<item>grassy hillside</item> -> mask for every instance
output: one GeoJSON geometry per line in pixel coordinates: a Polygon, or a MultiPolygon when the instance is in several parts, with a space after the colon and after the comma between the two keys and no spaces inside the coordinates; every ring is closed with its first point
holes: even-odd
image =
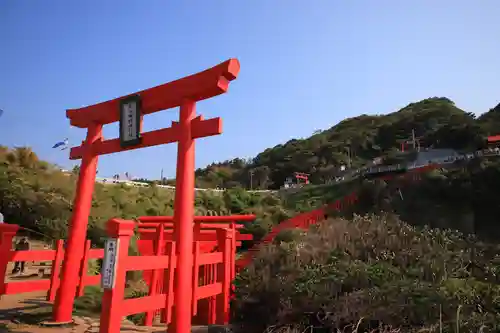
{"type": "Polygon", "coordinates": [[[325,204],[328,204],[333,202],[356,190],[360,182],[356,180],[347,182],[335,184],[312,185],[305,187],[282,191],[281,194],[282,201],[284,206],[298,212],[306,212],[317,208],[325,204]]]}
{"type": "MultiPolygon", "coordinates": [[[[77,178],[75,174],[68,175],[61,172],[55,167],[46,162],[39,160],[35,153],[28,148],[18,148],[10,150],[0,146],[0,210],[4,215],[6,222],[15,223],[42,233],[51,238],[62,238],[66,237],[68,223],[71,216],[73,195],[77,178]]],[[[148,187],[130,187],[123,184],[107,185],[96,183],[89,222],[88,237],[95,243],[100,243],[104,233],[104,224],[111,217],[121,217],[130,219],[145,215],[173,215],[174,191],[157,187],[153,184],[148,187]]],[[[239,189],[234,189],[224,192],[196,192],[196,215],[254,214],[258,217],[255,223],[248,225],[247,232],[253,233],[257,238],[263,235],[276,223],[294,215],[293,207],[284,208],[279,197],[271,193],[249,193],[239,189]]]]}

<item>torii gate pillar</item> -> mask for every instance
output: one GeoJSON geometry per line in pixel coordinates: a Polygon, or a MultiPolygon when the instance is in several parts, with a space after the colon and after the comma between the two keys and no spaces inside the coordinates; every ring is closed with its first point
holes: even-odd
{"type": "Polygon", "coordinates": [[[177,250],[177,260],[175,284],[175,298],[174,328],[168,332],[173,332],[186,333],[191,332],[191,322],[192,318],[191,299],[188,295],[192,295],[193,271],[193,239],[194,217],[194,191],[195,183],[194,179],[195,163],[195,146],[191,131],[191,122],[195,117],[196,112],[195,107],[195,103],[190,101],[186,101],[180,106],[179,124],[180,136],[178,146],[176,177],[176,188],[174,206],[174,227],[175,237],[178,243],[177,250]]]}

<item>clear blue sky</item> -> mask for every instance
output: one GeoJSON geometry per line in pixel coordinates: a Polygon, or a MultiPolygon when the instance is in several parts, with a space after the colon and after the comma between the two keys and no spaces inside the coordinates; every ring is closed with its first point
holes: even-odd
{"type": "MultiPolygon", "coordinates": [[[[0,121],[0,144],[11,146],[29,145],[43,158],[69,168],[75,163],[68,160],[68,150],[62,152],[51,148],[54,143],[66,137],[75,145],[85,136],[84,130],[70,127],[64,110],[92,104],[170,81],[215,65],[231,57],[237,57],[241,63],[240,77],[231,85],[229,93],[199,104],[198,111],[206,117],[221,116],[224,121],[224,133],[220,136],[198,140],[196,167],[235,157],[252,157],[263,150],[293,138],[307,137],[317,129],[326,129],[345,118],[364,113],[377,114],[392,112],[413,101],[433,96],[445,96],[454,100],[459,107],[479,114],[496,105],[500,99],[500,2],[496,0],[469,1],[461,0],[412,0],[238,1],[124,1],[0,0],[0,108],[5,111],[0,121]]],[[[135,176],[158,177],[163,167],[167,176],[175,176],[176,145],[168,145],[100,157],[99,172],[103,176],[127,172],[135,176]]],[[[168,126],[178,112],[166,111],[145,118],[145,130],[168,126]]],[[[105,137],[110,138],[118,136],[117,125],[105,127],[105,137]]]]}

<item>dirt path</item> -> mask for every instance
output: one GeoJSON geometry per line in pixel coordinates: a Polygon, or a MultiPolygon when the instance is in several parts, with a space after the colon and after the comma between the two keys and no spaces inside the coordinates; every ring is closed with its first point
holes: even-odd
{"type": "MultiPolygon", "coordinates": [[[[33,312],[35,316],[40,311],[44,312],[49,311],[52,307],[52,303],[46,301],[46,292],[35,292],[23,294],[3,296],[0,301],[0,333],[6,332],[25,333],[98,333],[100,324],[99,318],[95,318],[76,316],[74,318],[74,325],[71,327],[45,327],[38,325],[33,325],[23,324],[16,320],[22,314],[24,315],[33,312]]],[[[151,327],[137,326],[127,320],[123,320],[120,333],[155,333],[166,332],[165,327],[161,325],[151,327]]],[[[192,328],[192,333],[208,333],[208,326],[197,326],[192,328]]]]}
{"type": "MultiPolygon", "coordinates": [[[[50,333],[54,332],[63,333],[84,333],[87,328],[82,325],[77,325],[73,327],[61,328],[47,328],[36,325],[28,325],[19,323],[19,318],[45,312],[46,313],[52,310],[52,304],[46,301],[47,291],[10,295],[5,295],[0,297],[0,332],[37,333],[50,333]]],[[[11,274],[14,267],[14,263],[8,263],[6,282],[17,282],[29,280],[37,280],[50,277],[50,263],[33,263],[27,262],[24,274],[11,274]],[[43,274],[40,273],[41,269],[43,269],[43,274]]],[[[46,244],[39,241],[30,240],[32,249],[40,250],[48,248],[46,244]]]]}
{"type": "MultiPolygon", "coordinates": [[[[46,313],[51,311],[52,307],[52,303],[46,301],[46,292],[35,292],[23,294],[3,296],[0,301],[0,332],[35,333],[95,333],[99,332],[99,318],[74,316],[74,324],[69,327],[46,327],[39,325],[31,325],[20,323],[19,319],[28,315],[35,317],[39,314],[46,316],[46,313]]],[[[145,327],[137,326],[129,321],[123,321],[121,332],[165,332],[164,327],[145,327]]]]}

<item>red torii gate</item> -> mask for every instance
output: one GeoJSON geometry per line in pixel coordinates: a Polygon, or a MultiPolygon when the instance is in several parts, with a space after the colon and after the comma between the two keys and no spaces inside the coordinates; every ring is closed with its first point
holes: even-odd
{"type": "Polygon", "coordinates": [[[488,136],[487,139],[487,143],[490,144],[498,144],[498,143],[500,140],[500,135],[494,135],[492,136],[488,136]]]}
{"type": "MultiPolygon", "coordinates": [[[[191,328],[191,298],[186,295],[191,295],[193,256],[192,252],[194,205],[194,155],[195,139],[222,133],[222,120],[218,118],[204,120],[202,116],[196,117],[195,103],[227,92],[230,81],[236,79],[240,68],[238,59],[231,59],[210,69],[181,79],[132,94],[83,108],[67,110],[66,114],[73,126],[87,129],[86,140],[79,146],[71,149],[70,159],[82,159],[74,203],[74,208],[69,229],[69,237],[62,270],[61,285],[58,292],[54,309],[54,321],[62,323],[71,321],[80,263],[83,254],[99,155],[103,155],[112,153],[170,143],[178,142],[176,178],[176,189],[174,207],[174,232],[178,243],[177,286],[175,293],[183,296],[177,297],[174,316],[176,332],[189,332],[191,328]],[[173,122],[171,127],[144,133],[142,133],[142,116],[175,107],[180,107],[179,122],[173,122]],[[112,123],[120,121],[120,135],[118,139],[104,140],[102,134],[103,125],[112,123]]],[[[103,308],[108,300],[103,299],[103,308]]]]}
{"type": "Polygon", "coordinates": [[[304,181],[306,185],[309,184],[309,174],[305,173],[298,172],[294,172],[294,175],[297,181],[297,183],[299,183],[299,179],[305,180],[304,181]]]}
{"type": "MultiPolygon", "coordinates": [[[[236,223],[251,222],[255,220],[257,216],[253,215],[237,215],[215,216],[194,216],[193,222],[200,224],[201,233],[207,235],[215,235],[215,228],[226,228],[228,227],[237,229],[236,238],[236,245],[240,246],[242,241],[253,240],[252,234],[240,234],[238,230],[243,228],[243,225],[236,223]]],[[[173,225],[173,216],[142,216],[137,218],[139,222],[138,227],[138,232],[140,237],[137,241],[139,251],[144,255],[150,255],[154,253],[151,241],[156,240],[157,234],[156,226],[160,223],[164,223],[165,233],[172,233],[173,225]]],[[[199,250],[203,252],[211,252],[216,246],[216,242],[210,236],[200,240],[205,242],[199,250]]],[[[144,272],[143,276],[147,282],[147,277],[151,272],[144,272]]]]}
{"type": "MultiPolygon", "coordinates": [[[[232,245],[230,262],[236,263],[236,248],[240,246],[243,240],[253,240],[252,234],[242,234],[238,231],[243,228],[243,225],[238,223],[254,221],[256,217],[255,215],[230,215],[228,216],[194,216],[195,230],[195,240],[199,242],[198,249],[200,253],[204,253],[213,252],[219,244],[218,237],[218,229],[226,229],[234,231],[234,237],[231,241],[232,245]]],[[[165,251],[168,252],[168,246],[172,246],[172,242],[174,239],[173,230],[173,216],[143,216],[136,219],[140,222],[137,225],[140,238],[136,241],[139,252],[143,255],[162,255],[165,251]]],[[[205,310],[197,311],[197,318],[193,318],[200,324],[214,324],[216,316],[215,309],[215,298],[201,300],[197,303],[200,308],[205,310]]],[[[169,276],[170,272],[166,272],[165,276],[161,276],[158,271],[143,271],[143,280],[149,285],[149,295],[154,295],[157,290],[168,290],[164,283],[169,280],[169,276]]],[[[214,281],[217,270],[217,265],[206,265],[198,268],[197,274],[205,282],[202,284],[209,284],[214,281]]],[[[145,325],[150,326],[153,321],[153,312],[147,312],[145,318],[145,325]]],[[[234,265],[232,265],[231,274],[230,274],[232,282],[236,275],[236,270],[234,265]]],[[[195,279],[195,286],[200,282],[195,279]]],[[[195,264],[195,271],[198,265],[195,264]]],[[[165,317],[164,321],[169,321],[165,317]]]]}
{"type": "MultiPolygon", "coordinates": [[[[242,234],[238,231],[244,226],[235,222],[250,222],[255,220],[256,216],[252,215],[207,216],[194,216],[193,221],[198,224],[200,234],[199,241],[203,242],[200,248],[200,252],[211,252],[216,248],[217,244],[215,236],[217,228],[226,228],[235,229],[236,233],[235,243],[236,247],[241,246],[242,241],[253,240],[252,234],[242,234]]],[[[138,232],[140,236],[137,242],[139,252],[143,255],[151,255],[155,253],[155,246],[153,241],[157,241],[158,237],[158,225],[163,224],[163,231],[162,242],[173,241],[174,221],[172,216],[142,216],[138,218],[138,232]]],[[[150,271],[144,271],[143,276],[144,280],[148,283],[151,273],[150,271]]]]}

